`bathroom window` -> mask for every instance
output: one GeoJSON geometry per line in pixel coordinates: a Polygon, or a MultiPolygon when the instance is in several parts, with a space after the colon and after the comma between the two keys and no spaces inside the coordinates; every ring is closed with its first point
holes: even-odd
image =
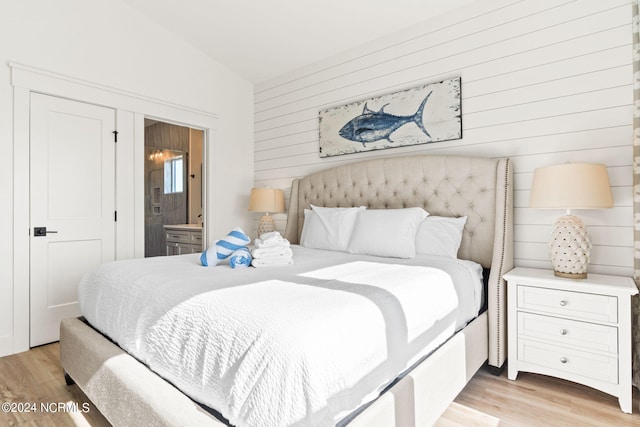
{"type": "Polygon", "coordinates": [[[164,161],[164,194],[176,193],[180,193],[184,191],[183,176],[183,156],[177,156],[164,161]]]}

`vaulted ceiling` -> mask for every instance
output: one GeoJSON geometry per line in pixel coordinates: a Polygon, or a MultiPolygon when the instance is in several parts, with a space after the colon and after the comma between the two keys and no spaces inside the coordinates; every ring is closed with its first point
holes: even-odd
{"type": "Polygon", "coordinates": [[[128,4],[217,61],[254,83],[259,83],[403,29],[478,0],[230,0],[123,0],[128,4]]]}

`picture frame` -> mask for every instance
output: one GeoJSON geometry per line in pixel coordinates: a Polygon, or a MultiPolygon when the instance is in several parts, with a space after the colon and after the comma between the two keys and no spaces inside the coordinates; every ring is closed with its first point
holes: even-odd
{"type": "Polygon", "coordinates": [[[461,77],[449,79],[357,101],[343,105],[324,109],[319,112],[319,157],[328,157],[375,150],[452,140],[462,139],[461,90],[461,77]]]}

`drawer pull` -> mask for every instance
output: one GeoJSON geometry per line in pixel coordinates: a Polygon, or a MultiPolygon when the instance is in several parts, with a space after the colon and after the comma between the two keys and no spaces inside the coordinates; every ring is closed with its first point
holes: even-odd
{"type": "Polygon", "coordinates": [[[565,329],[561,329],[560,332],[561,335],[565,335],[569,332],[565,329]]]}
{"type": "Polygon", "coordinates": [[[560,302],[560,306],[564,306],[563,307],[567,305],[567,301],[565,300],[561,300],[560,302]]]}
{"type": "Polygon", "coordinates": [[[561,363],[566,364],[568,361],[569,360],[565,357],[561,357],[560,360],[561,363]]]}

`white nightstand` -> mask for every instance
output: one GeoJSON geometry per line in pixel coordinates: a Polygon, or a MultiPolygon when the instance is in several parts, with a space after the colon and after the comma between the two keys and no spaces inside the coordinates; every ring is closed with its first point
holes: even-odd
{"type": "Polygon", "coordinates": [[[639,292],[632,278],[627,277],[591,274],[586,279],[578,280],[555,277],[552,270],[525,268],[515,268],[504,276],[508,283],[508,379],[515,380],[519,371],[524,371],[554,376],[592,387],[618,397],[622,412],[632,413],[631,332],[631,296],[639,292]]]}

